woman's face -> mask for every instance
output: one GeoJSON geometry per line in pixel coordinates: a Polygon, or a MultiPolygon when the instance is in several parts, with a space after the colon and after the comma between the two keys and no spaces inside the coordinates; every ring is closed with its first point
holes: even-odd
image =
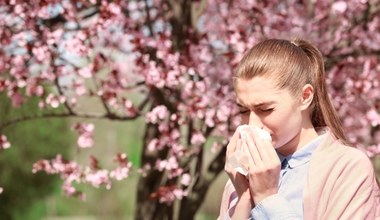
{"type": "Polygon", "coordinates": [[[241,79],[237,79],[235,82],[235,90],[237,98],[237,104],[242,117],[242,121],[244,124],[255,125],[261,127],[272,135],[272,145],[282,154],[281,150],[288,151],[293,148],[297,148],[300,141],[300,135],[303,124],[303,117],[301,105],[301,99],[297,99],[286,89],[280,89],[276,88],[274,81],[264,77],[255,77],[249,80],[241,79]]]}

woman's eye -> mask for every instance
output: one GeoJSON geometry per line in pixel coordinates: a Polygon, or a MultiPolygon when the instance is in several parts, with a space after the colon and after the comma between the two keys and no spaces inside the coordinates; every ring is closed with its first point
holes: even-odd
{"type": "Polygon", "coordinates": [[[272,111],[275,109],[273,108],[268,108],[264,109],[260,109],[261,112],[267,112],[267,113],[272,111]]]}
{"type": "Polygon", "coordinates": [[[240,115],[241,114],[245,114],[249,112],[249,110],[245,109],[243,110],[239,110],[240,115]]]}

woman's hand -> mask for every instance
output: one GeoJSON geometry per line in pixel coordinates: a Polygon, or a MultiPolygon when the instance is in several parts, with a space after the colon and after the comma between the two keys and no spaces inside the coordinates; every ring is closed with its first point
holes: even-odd
{"type": "Polygon", "coordinates": [[[242,144],[242,140],[239,133],[239,130],[236,130],[227,146],[226,157],[225,170],[229,177],[237,193],[239,198],[245,193],[251,194],[249,192],[249,183],[247,177],[244,176],[236,171],[232,166],[229,160],[235,151],[240,150],[242,144]]]}
{"type": "Polygon", "coordinates": [[[278,188],[281,165],[279,158],[275,150],[270,141],[260,138],[256,130],[248,127],[244,129],[246,134],[243,141],[246,141],[248,148],[249,153],[251,157],[248,167],[248,177],[250,193],[253,200],[255,204],[257,204],[264,199],[278,192],[278,188]]]}
{"type": "Polygon", "coordinates": [[[238,196],[238,200],[236,205],[233,209],[231,218],[232,220],[239,219],[248,219],[250,215],[251,210],[254,205],[249,188],[249,183],[247,177],[241,174],[234,169],[231,164],[229,160],[236,151],[241,149],[242,141],[241,136],[240,138],[239,130],[236,130],[229,143],[227,147],[226,157],[225,170],[229,177],[236,191],[238,196]]]}

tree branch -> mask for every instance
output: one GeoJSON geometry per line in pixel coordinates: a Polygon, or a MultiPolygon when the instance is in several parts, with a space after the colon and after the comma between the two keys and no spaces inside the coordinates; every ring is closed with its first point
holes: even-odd
{"type": "Polygon", "coordinates": [[[190,4],[192,4],[191,9],[191,15],[192,23],[192,27],[196,28],[197,27],[197,23],[199,18],[203,13],[207,5],[207,0],[202,0],[199,2],[194,2],[194,1],[190,4]]]}
{"type": "Polygon", "coordinates": [[[33,120],[45,118],[65,118],[69,117],[82,118],[101,119],[105,119],[119,121],[124,121],[133,120],[139,117],[141,115],[137,114],[133,116],[123,116],[104,114],[98,114],[100,115],[94,114],[88,114],[68,113],[45,113],[47,114],[37,115],[25,116],[8,121],[2,124],[0,124],[0,129],[2,129],[9,126],[20,122],[33,120]]]}
{"type": "MultiPolygon", "coordinates": [[[[54,80],[54,84],[56,85],[58,92],[61,96],[65,96],[65,95],[59,83],[59,78],[57,75],[54,80]]],[[[64,103],[64,105],[70,114],[75,114],[73,110],[70,105],[69,106],[67,99],[64,103]]],[[[56,69],[55,67],[54,69],[56,69]]]]}
{"type": "Polygon", "coordinates": [[[150,14],[150,10],[148,4],[148,0],[144,0],[145,9],[147,18],[146,21],[147,26],[149,30],[150,36],[153,36],[154,34],[152,23],[151,15],[150,14]]]}

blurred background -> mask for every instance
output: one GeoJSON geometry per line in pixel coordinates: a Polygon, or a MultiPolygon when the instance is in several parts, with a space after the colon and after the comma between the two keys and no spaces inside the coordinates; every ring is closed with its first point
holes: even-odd
{"type": "Polygon", "coordinates": [[[223,170],[226,144],[231,134],[239,123],[231,80],[234,68],[245,52],[259,41],[269,38],[304,38],[316,45],[324,55],[328,88],[350,142],[368,153],[379,177],[380,173],[380,58],[380,0],[354,0],[338,1],[316,0],[134,0],[46,0],[42,1],[12,0],[0,0],[0,220],[98,220],[103,219],[170,220],[185,219],[208,220],[217,218],[224,185],[227,177],[223,170]],[[56,154],[62,155],[65,160],[57,162],[56,154]],[[115,155],[119,155],[116,161],[120,169],[115,168],[115,155]]]}
{"type": "MultiPolygon", "coordinates": [[[[12,149],[0,153],[0,161],[1,185],[5,190],[0,197],[0,219],[31,220],[93,220],[108,219],[112,220],[127,219],[133,219],[136,196],[136,187],[139,175],[137,172],[132,172],[128,178],[120,182],[114,182],[112,188],[108,190],[103,188],[98,189],[88,186],[82,186],[82,190],[86,193],[86,200],[83,201],[75,197],[68,197],[64,195],[61,188],[62,182],[58,176],[49,176],[44,173],[32,174],[32,166],[39,158],[49,158],[59,153],[69,158],[73,158],[82,163],[86,164],[89,160],[89,155],[94,155],[104,159],[105,166],[112,164],[112,157],[118,152],[126,152],[135,167],[140,165],[140,159],[144,120],[138,120],[126,126],[124,122],[113,122],[105,120],[90,120],[96,127],[94,134],[95,146],[91,149],[83,151],[77,151],[75,136],[71,131],[70,125],[75,123],[75,120],[57,119],[41,119],[43,120],[25,122],[9,127],[5,132],[12,141],[12,149]]],[[[212,186],[196,218],[200,220],[217,219],[223,188],[227,178],[223,172],[212,186]]],[[[25,111],[38,111],[31,106],[24,106],[20,109],[13,110],[6,115],[4,110],[12,108],[10,101],[3,96],[0,99],[1,106],[0,110],[1,118],[19,114],[25,111]]],[[[89,108],[100,107],[90,102],[86,104],[89,108]]]]}

